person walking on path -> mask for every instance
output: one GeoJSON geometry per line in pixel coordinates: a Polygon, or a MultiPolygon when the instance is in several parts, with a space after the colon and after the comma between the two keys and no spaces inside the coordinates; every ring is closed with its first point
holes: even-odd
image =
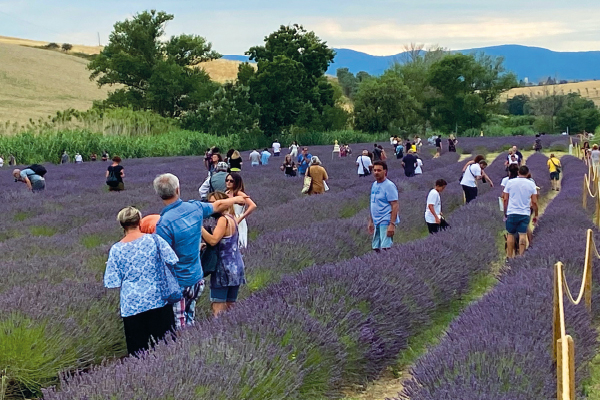
{"type": "Polygon", "coordinates": [[[534,151],[539,152],[543,151],[542,150],[542,143],[541,138],[539,133],[535,135],[535,139],[533,147],[534,151]]]}
{"type": "Polygon", "coordinates": [[[508,181],[503,191],[504,212],[506,220],[506,229],[508,233],[507,242],[507,257],[512,258],[515,254],[515,243],[514,235],[518,233],[519,239],[519,255],[522,255],[525,251],[527,243],[527,231],[529,226],[531,211],[532,207],[534,212],[533,223],[536,224],[538,216],[538,199],[536,185],[532,180],[528,179],[529,169],[527,166],[521,166],[518,173],[518,177],[508,181]]]}
{"type": "Polygon", "coordinates": [[[357,156],[356,164],[358,168],[357,174],[358,172],[359,177],[363,177],[367,176],[371,174],[372,167],[372,163],[367,150],[363,150],[362,155],[361,154],[358,158],[357,156]]]}
{"type": "Polygon", "coordinates": [[[8,165],[11,166],[16,166],[16,160],[14,156],[15,155],[9,154],[9,158],[8,165]]]}
{"type": "Polygon", "coordinates": [[[264,165],[268,165],[269,159],[271,156],[271,154],[267,148],[265,148],[261,154],[261,164],[264,165]]]}
{"type": "MultiPolygon", "coordinates": [[[[559,159],[552,153],[547,161],[547,165],[549,170],[552,189],[556,191],[560,191],[560,181],[561,163],[559,159]]],[[[593,145],[596,146],[598,145],[593,145]]]]}
{"type": "Polygon", "coordinates": [[[276,138],[272,144],[273,152],[273,156],[275,157],[279,157],[280,155],[281,149],[281,145],[277,139],[276,138]]]}
{"type": "Polygon", "coordinates": [[[512,151],[514,155],[516,155],[518,161],[518,165],[520,166],[524,164],[523,163],[524,158],[521,152],[519,151],[517,146],[515,144],[512,148],[512,151]]]}
{"type": "Polygon", "coordinates": [[[15,178],[15,182],[22,182],[26,184],[29,190],[33,192],[37,192],[45,190],[45,168],[39,165],[35,164],[23,170],[17,169],[13,169],[13,177],[15,178]]]}
{"type": "Polygon", "coordinates": [[[175,274],[182,289],[182,300],[172,305],[176,328],[194,324],[195,310],[196,301],[204,289],[203,273],[199,256],[200,242],[203,220],[215,213],[221,213],[234,204],[245,204],[246,199],[240,196],[216,201],[211,204],[193,200],[185,202],[180,199],[180,189],[179,180],[174,174],[163,174],[156,177],[153,184],[156,193],[162,199],[164,207],[160,214],[161,216],[156,226],[156,233],[170,245],[179,259],[174,269],[175,274]]]}
{"type": "Polygon", "coordinates": [[[83,159],[81,155],[78,153],[76,153],[75,158],[75,162],[76,164],[80,164],[83,163],[83,159]]]}
{"type": "Polygon", "coordinates": [[[238,225],[239,239],[239,246],[242,250],[248,247],[248,230],[246,218],[256,210],[257,206],[251,198],[246,195],[242,176],[236,173],[230,173],[226,179],[226,189],[224,192],[230,197],[240,196],[246,199],[245,204],[242,205],[238,204],[233,205],[234,214],[238,225]]]}
{"type": "Polygon", "coordinates": [[[297,160],[298,166],[298,172],[301,176],[305,175],[312,157],[312,154],[309,153],[308,147],[304,147],[301,154],[299,155],[297,160]]]}
{"type": "Polygon", "coordinates": [[[439,155],[441,155],[442,149],[442,142],[441,135],[438,135],[436,139],[435,140],[436,153],[439,155]]]}
{"type": "Polygon", "coordinates": [[[102,154],[101,160],[104,161],[108,161],[109,157],[109,155],[107,151],[105,149],[102,154]]]}
{"type": "Polygon", "coordinates": [[[61,164],[68,164],[70,162],[70,158],[66,150],[65,150],[62,155],[61,158],[61,164]]]}
{"type": "Polygon", "coordinates": [[[312,178],[311,184],[307,195],[319,194],[323,194],[326,190],[326,182],[328,179],[328,175],[325,169],[322,165],[319,158],[317,156],[313,156],[310,161],[310,165],[307,170],[306,175],[312,178]]]}
{"type": "Polygon", "coordinates": [[[251,162],[251,166],[254,167],[259,166],[260,164],[261,155],[260,154],[256,149],[252,149],[254,150],[249,154],[249,161],[251,162]]]}
{"type": "Polygon", "coordinates": [[[415,155],[414,156],[414,152],[411,148],[406,155],[402,160],[402,167],[404,168],[404,172],[406,177],[411,177],[415,176],[415,170],[417,166],[417,159],[415,155]]]}
{"type": "Polygon", "coordinates": [[[4,164],[4,157],[3,159],[2,155],[0,155],[0,168],[2,168],[4,164]]]}
{"type": "Polygon", "coordinates": [[[111,247],[104,276],[104,287],[109,288],[120,288],[120,311],[124,326],[127,351],[131,356],[143,350],[148,350],[151,343],[163,339],[173,328],[174,320],[173,307],[162,298],[160,287],[161,277],[158,272],[162,265],[158,265],[159,255],[163,262],[171,266],[177,265],[178,259],[177,255],[162,237],[154,235],[145,234],[140,230],[141,213],[135,207],[126,207],[118,213],[117,220],[124,231],[124,237],[111,247]]]}
{"type": "Polygon", "coordinates": [[[370,209],[368,227],[368,232],[373,235],[372,244],[372,248],[377,252],[391,248],[396,225],[400,221],[399,216],[398,190],[395,184],[387,178],[387,164],[383,161],[376,161],[373,168],[373,172],[375,179],[371,187],[370,202],[370,209]]]}
{"type": "Polygon", "coordinates": [[[414,174],[416,175],[420,175],[423,173],[422,170],[423,163],[420,157],[416,154],[414,154],[416,158],[416,165],[414,174]]]}
{"type": "Polygon", "coordinates": [[[481,160],[477,163],[473,163],[468,165],[464,171],[464,173],[460,183],[463,189],[465,196],[465,202],[468,203],[475,199],[478,193],[477,182],[479,180],[481,180],[485,177],[490,186],[493,187],[493,183],[491,179],[484,173],[484,169],[487,167],[487,163],[485,160],[481,160]]]}
{"type": "Polygon", "coordinates": [[[598,145],[596,144],[595,143],[592,147],[592,150],[590,154],[590,159],[592,162],[594,166],[598,167],[600,164],[600,150],[598,145]]]}
{"type": "Polygon", "coordinates": [[[119,156],[115,156],[112,160],[112,164],[107,168],[106,175],[106,182],[109,187],[109,191],[120,191],[124,190],[124,185],[123,178],[125,177],[124,168],[120,164],[122,160],[119,156]]]}
{"type": "Polygon", "coordinates": [[[372,152],[373,156],[373,161],[379,161],[381,160],[382,152],[378,145],[376,144],[374,144],[374,148],[372,152]]]}
{"type": "MultiPolygon", "coordinates": [[[[208,232],[203,226],[202,231],[202,238],[208,245],[217,247],[219,259],[215,272],[211,274],[210,281],[210,298],[212,311],[215,317],[221,313],[232,308],[237,300],[240,286],[246,283],[245,276],[244,264],[239,244],[239,226],[232,207],[227,207],[217,219],[217,223],[212,233],[208,232]]],[[[227,194],[220,192],[215,192],[210,195],[209,201],[213,203],[217,201],[227,199],[227,194]]]]}
{"type": "Polygon", "coordinates": [[[426,203],[425,218],[429,233],[432,234],[439,232],[440,229],[446,229],[442,225],[442,217],[441,192],[447,187],[447,182],[443,179],[438,179],[435,184],[435,188],[429,192],[426,203]]]}
{"type": "Polygon", "coordinates": [[[217,191],[225,192],[226,188],[226,180],[228,167],[227,163],[223,162],[219,162],[216,167],[215,172],[209,175],[203,183],[199,189],[200,199],[204,201],[208,200],[208,194],[217,191]]]}

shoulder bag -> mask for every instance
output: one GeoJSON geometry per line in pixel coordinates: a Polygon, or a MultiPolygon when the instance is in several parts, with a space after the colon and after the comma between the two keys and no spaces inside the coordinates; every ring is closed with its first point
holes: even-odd
{"type": "Polygon", "coordinates": [[[310,190],[312,183],[312,177],[310,177],[310,167],[311,169],[310,165],[307,170],[307,173],[304,178],[303,187],[301,193],[304,194],[308,194],[310,190]]]}
{"type": "Polygon", "coordinates": [[[151,234],[156,245],[156,262],[159,280],[158,284],[162,299],[170,304],[176,303],[182,299],[182,291],[176,276],[176,274],[172,267],[165,263],[162,256],[158,239],[156,234],[151,234]]]}
{"type": "Polygon", "coordinates": [[[215,273],[217,269],[220,260],[218,248],[218,243],[216,246],[212,246],[205,242],[205,247],[200,253],[201,265],[203,272],[204,277],[206,277],[213,273],[215,273]]]}
{"type": "Polygon", "coordinates": [[[561,166],[555,164],[553,160],[551,159],[550,159],[553,165],[555,166],[556,172],[560,174],[562,171],[561,166]]]}

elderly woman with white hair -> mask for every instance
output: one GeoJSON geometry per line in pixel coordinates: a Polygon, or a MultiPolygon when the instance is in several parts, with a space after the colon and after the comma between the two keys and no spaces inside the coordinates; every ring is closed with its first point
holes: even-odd
{"type": "Polygon", "coordinates": [[[166,241],[157,235],[143,234],[140,229],[140,222],[142,218],[140,211],[133,207],[126,207],[118,213],[117,219],[124,231],[124,237],[111,247],[104,277],[104,286],[108,288],[120,288],[120,311],[123,321],[128,354],[133,355],[143,350],[147,350],[152,342],[162,340],[167,333],[173,329],[174,319],[173,306],[163,299],[160,288],[161,276],[159,272],[161,267],[160,260],[169,265],[176,265],[179,259],[166,241]]]}
{"type": "Polygon", "coordinates": [[[324,193],[327,189],[326,181],[328,180],[328,176],[326,170],[322,165],[319,158],[317,156],[313,156],[310,161],[309,167],[308,167],[305,175],[312,178],[311,184],[308,193],[309,195],[316,194],[320,194],[324,193]]]}

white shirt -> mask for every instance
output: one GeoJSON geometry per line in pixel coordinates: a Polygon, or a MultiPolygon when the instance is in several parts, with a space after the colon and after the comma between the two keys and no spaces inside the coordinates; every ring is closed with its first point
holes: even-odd
{"type": "Polygon", "coordinates": [[[368,170],[371,165],[372,165],[371,160],[368,156],[364,156],[362,155],[357,157],[356,163],[358,163],[358,168],[357,173],[360,175],[364,174],[363,167],[368,170]]]}
{"type": "Polygon", "coordinates": [[[482,176],[482,171],[479,164],[470,164],[467,168],[464,173],[463,177],[460,183],[462,185],[470,187],[476,187],[476,177],[482,176]]]}
{"type": "Polygon", "coordinates": [[[429,193],[427,199],[425,215],[425,221],[428,223],[436,223],[435,215],[430,212],[429,206],[431,203],[434,207],[434,211],[440,218],[441,210],[441,197],[439,193],[436,189],[432,189],[429,193]]]}
{"type": "Polygon", "coordinates": [[[417,165],[415,169],[415,174],[422,174],[422,170],[421,168],[423,164],[422,160],[418,158],[417,159],[417,165]]]}
{"type": "Polygon", "coordinates": [[[593,162],[597,164],[600,163],[600,150],[592,150],[591,153],[591,158],[593,162]]]}
{"type": "Polygon", "coordinates": [[[506,215],[523,215],[530,216],[531,196],[537,194],[536,186],[535,183],[526,178],[518,177],[508,181],[504,189],[503,193],[507,193],[509,195],[508,204],[506,215]]]}
{"type": "Polygon", "coordinates": [[[3,167],[4,161],[2,157],[0,157],[0,168],[3,167]]]}
{"type": "Polygon", "coordinates": [[[75,161],[78,162],[82,162],[83,160],[82,161],[82,156],[79,154],[78,153],[75,157],[75,161]]]}
{"type": "Polygon", "coordinates": [[[507,158],[509,165],[514,164],[519,164],[518,160],[518,156],[515,154],[511,155],[510,154],[507,158]]]}
{"type": "Polygon", "coordinates": [[[259,152],[255,150],[256,151],[251,152],[249,156],[250,160],[253,164],[258,164],[260,161],[260,154],[259,152]]]}
{"type": "Polygon", "coordinates": [[[508,176],[503,178],[500,185],[502,186],[500,187],[506,187],[507,182],[509,181],[509,177],[508,176]]]}
{"type": "Polygon", "coordinates": [[[272,145],[273,151],[275,153],[280,153],[281,145],[280,143],[276,142],[275,141],[272,145]]]}

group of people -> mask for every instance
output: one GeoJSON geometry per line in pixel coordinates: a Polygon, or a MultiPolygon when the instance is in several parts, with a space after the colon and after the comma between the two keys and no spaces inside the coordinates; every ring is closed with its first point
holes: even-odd
{"type": "Polygon", "coordinates": [[[150,215],[142,218],[140,211],[133,207],[126,207],[118,213],[117,220],[125,232],[123,238],[110,248],[103,284],[108,288],[120,288],[120,310],[123,320],[128,353],[134,354],[149,348],[150,344],[163,338],[170,333],[194,323],[196,303],[204,289],[206,275],[210,272],[210,297],[212,313],[216,316],[232,307],[237,300],[240,286],[246,282],[242,250],[247,244],[247,229],[244,237],[242,224],[250,213],[256,209],[256,205],[243,190],[243,183],[239,174],[232,172],[226,176],[224,190],[215,190],[207,195],[205,201],[183,201],[180,197],[179,179],[174,174],[162,174],[155,178],[153,185],[156,193],[162,200],[164,207],[159,215],[150,215]],[[215,256],[214,268],[205,274],[202,260],[208,251],[215,256]],[[176,280],[177,296],[173,299],[172,292],[165,292],[170,278],[176,280]],[[205,228],[204,221],[212,216],[216,219],[213,229],[205,228]]]}
{"type": "MultiPolygon", "coordinates": [[[[65,150],[61,156],[60,160],[60,164],[67,164],[71,162],[70,156],[66,150],[65,150]]],[[[80,164],[84,162],[83,156],[77,152],[74,157],[74,161],[76,164],[80,164]]],[[[108,161],[110,157],[106,149],[102,152],[101,161],[108,161]]],[[[96,153],[90,153],[89,160],[93,162],[98,158],[96,153]]]]}

